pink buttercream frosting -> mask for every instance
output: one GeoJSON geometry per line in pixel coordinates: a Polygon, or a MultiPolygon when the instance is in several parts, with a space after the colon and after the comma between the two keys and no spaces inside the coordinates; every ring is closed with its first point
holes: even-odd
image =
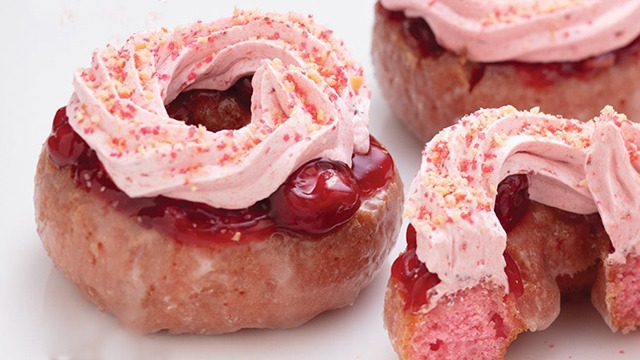
{"type": "Polygon", "coordinates": [[[482,280],[491,281],[508,288],[503,253],[506,247],[507,236],[494,211],[494,206],[498,183],[511,174],[528,174],[531,200],[577,214],[599,213],[615,250],[605,261],[616,263],[623,263],[627,256],[640,254],[640,127],[607,106],[596,119],[586,122],[547,115],[536,111],[519,111],[509,106],[498,109],[481,110],[462,118],[459,123],[442,131],[426,145],[420,170],[412,183],[405,207],[405,215],[417,231],[417,255],[432,273],[436,273],[442,281],[431,290],[430,306],[434,306],[440,297],[479,284],[482,280]]]}
{"type": "Polygon", "coordinates": [[[448,49],[465,55],[473,61],[490,62],[514,60],[528,62],[576,61],[601,54],[625,46],[640,35],[640,2],[634,0],[435,0],[380,0],[384,7],[391,10],[403,11],[408,17],[422,17],[428,22],[440,44],[448,49]]]}
{"type": "Polygon", "coordinates": [[[235,11],[234,17],[211,23],[200,22],[171,31],[166,29],[133,35],[120,49],[111,46],[96,50],[90,67],[78,70],[74,79],[75,91],[67,108],[70,124],[95,151],[116,185],[131,197],[160,195],[205,203],[214,207],[232,209],[247,207],[273,193],[294,170],[311,159],[324,157],[350,164],[353,152],[366,152],[369,146],[368,113],[370,92],[361,67],[330,30],[316,24],[310,16],[235,11]],[[189,126],[168,116],[164,107],[182,92],[191,89],[226,90],[240,78],[252,74],[251,123],[237,130],[208,131],[202,126],[189,126]]]}

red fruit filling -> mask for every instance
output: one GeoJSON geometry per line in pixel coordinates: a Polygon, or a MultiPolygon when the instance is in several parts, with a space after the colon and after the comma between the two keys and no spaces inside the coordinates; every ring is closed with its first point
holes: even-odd
{"type": "Polygon", "coordinates": [[[506,263],[505,272],[507,276],[509,287],[509,292],[517,298],[524,294],[524,289],[522,281],[522,277],[519,269],[517,265],[508,252],[502,253],[506,263]]]}
{"type": "Polygon", "coordinates": [[[446,49],[440,46],[437,41],[435,35],[432,30],[428,25],[426,27],[426,22],[413,18],[406,18],[402,12],[394,12],[394,19],[402,21],[402,27],[404,34],[410,45],[418,49],[420,53],[423,57],[438,57],[446,53],[446,49]]]}
{"type": "MultiPolygon", "coordinates": [[[[395,261],[392,266],[392,277],[403,284],[406,291],[405,309],[417,310],[429,301],[428,290],[438,284],[440,280],[436,274],[430,273],[425,264],[418,259],[416,252],[416,229],[410,224],[407,229],[407,248],[395,261]]],[[[508,232],[516,226],[526,212],[529,206],[528,179],[527,175],[511,175],[504,179],[498,186],[495,206],[494,210],[503,228],[508,232]]],[[[504,252],[503,256],[506,263],[505,270],[508,280],[510,293],[517,297],[523,296],[524,290],[521,273],[516,263],[508,253],[504,252]]]]}
{"type": "MultiPolygon", "coordinates": [[[[469,75],[470,92],[484,75],[484,67],[488,65],[500,65],[515,66],[521,76],[522,81],[524,85],[537,88],[552,86],[559,80],[569,78],[587,79],[596,75],[599,71],[606,70],[612,66],[633,57],[633,61],[637,61],[640,54],[640,36],[627,46],[598,56],[575,62],[527,63],[512,61],[506,61],[494,63],[483,63],[473,62],[473,66],[469,75]]],[[[418,50],[422,57],[438,57],[448,51],[439,45],[429,25],[421,18],[407,18],[403,12],[395,12],[387,10],[378,4],[377,11],[389,20],[402,22],[403,33],[408,44],[418,50]]]]}
{"type": "MultiPolygon", "coordinates": [[[[498,186],[494,210],[502,226],[507,233],[513,229],[520,221],[527,211],[530,203],[528,190],[529,186],[527,175],[521,174],[507,176],[498,186]]],[[[521,273],[517,265],[510,255],[506,250],[503,255],[506,263],[505,270],[508,280],[510,293],[519,298],[524,292],[521,273]]]]}
{"type": "Polygon", "coordinates": [[[505,327],[503,318],[499,315],[500,314],[494,313],[491,318],[491,322],[493,322],[495,331],[496,332],[496,336],[502,338],[507,338],[508,336],[508,332],[506,328],[505,327]]]}
{"type": "MultiPolygon", "coordinates": [[[[368,154],[354,154],[352,169],[343,163],[324,159],[312,160],[299,169],[270,197],[260,201],[248,208],[239,210],[217,209],[204,204],[169,198],[161,196],[150,198],[130,198],[117,188],[104,169],[96,154],[69,125],[65,107],[56,112],[52,132],[47,141],[49,157],[53,164],[60,168],[70,166],[72,176],[77,186],[106,200],[115,208],[136,219],[144,226],[160,229],[173,235],[178,241],[205,245],[213,242],[220,243],[262,239],[275,231],[291,231],[306,234],[321,234],[332,230],[349,220],[359,208],[361,201],[390,182],[395,170],[390,155],[373,137],[368,154]]],[[[244,78],[236,84],[227,92],[196,90],[182,94],[166,107],[170,115],[193,125],[201,124],[212,130],[227,129],[225,120],[229,118],[231,128],[238,128],[249,122],[251,88],[249,78],[244,78]]]]}
{"type": "Polygon", "coordinates": [[[528,186],[528,177],[525,175],[512,175],[505,178],[498,186],[494,210],[504,230],[508,232],[516,226],[528,209],[529,201],[528,186]]]}
{"type": "Polygon", "coordinates": [[[410,310],[415,311],[428,302],[429,297],[428,290],[432,288],[441,281],[436,274],[430,273],[425,264],[418,259],[416,252],[416,232],[413,226],[409,225],[407,229],[407,248],[394,262],[391,269],[391,276],[404,285],[406,292],[405,310],[410,310]]]}
{"type": "Polygon", "coordinates": [[[321,159],[305,164],[292,174],[287,180],[271,197],[271,213],[279,226],[305,233],[325,233],[349,220],[359,208],[361,203],[360,194],[357,183],[352,171],[346,164],[325,159],[321,159]]]}
{"type": "Polygon", "coordinates": [[[384,186],[391,181],[395,173],[395,168],[391,157],[387,150],[378,142],[374,138],[370,138],[371,144],[368,154],[361,154],[352,157],[352,166],[353,174],[358,184],[360,191],[363,196],[367,196],[384,186]]]}
{"type": "Polygon", "coordinates": [[[431,351],[435,351],[439,350],[442,345],[443,345],[443,341],[441,339],[437,339],[436,342],[430,344],[430,349],[431,351]]]}
{"type": "Polygon", "coordinates": [[[59,167],[61,167],[74,164],[86,150],[86,144],[78,134],[76,134],[69,124],[66,115],[66,108],[61,108],[55,114],[53,123],[52,132],[47,140],[47,144],[49,149],[49,156],[52,162],[59,167]]]}

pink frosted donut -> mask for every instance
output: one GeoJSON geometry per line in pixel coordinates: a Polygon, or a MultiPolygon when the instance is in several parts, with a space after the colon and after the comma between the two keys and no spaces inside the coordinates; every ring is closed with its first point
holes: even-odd
{"type": "Polygon", "coordinates": [[[373,279],[397,238],[403,194],[402,184],[389,154],[368,132],[369,91],[360,66],[330,31],[314,23],[312,18],[295,15],[237,11],[231,19],[133,35],[122,48],[109,47],[95,51],[91,67],[78,70],[74,79],[75,91],[68,105],[56,113],[51,133],[40,155],[35,182],[36,221],[43,245],[56,266],[77,286],[84,296],[128,326],[144,333],[165,330],[174,333],[223,333],[245,328],[296,327],[322,312],[352,304],[360,291],[373,279]]]}
{"type": "Polygon", "coordinates": [[[382,0],[376,5],[373,35],[372,54],[376,77],[384,97],[399,120],[420,140],[427,141],[445,127],[453,124],[462,116],[481,108],[492,108],[510,104],[519,108],[540,107],[541,111],[585,120],[596,116],[605,105],[611,105],[634,120],[640,118],[640,87],[632,79],[640,77],[640,26],[636,20],[640,14],[638,2],[622,0],[570,1],[469,0],[465,1],[441,0],[382,0]]]}
{"type": "Polygon", "coordinates": [[[613,331],[630,332],[640,325],[640,267],[640,127],[609,107],[593,120],[586,122],[543,114],[537,110],[517,111],[513,106],[479,111],[462,118],[459,123],[442,131],[426,145],[420,170],[412,183],[403,213],[410,221],[406,249],[393,264],[385,302],[385,323],[394,347],[402,359],[502,359],[508,346],[520,332],[543,330],[553,322],[560,312],[560,294],[590,293],[593,303],[613,331]]]}

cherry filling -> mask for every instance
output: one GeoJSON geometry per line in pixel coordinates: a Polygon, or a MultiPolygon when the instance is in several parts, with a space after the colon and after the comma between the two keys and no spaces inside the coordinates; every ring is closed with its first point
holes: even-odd
{"type": "MultiPolygon", "coordinates": [[[[418,259],[416,252],[417,243],[415,227],[408,225],[406,237],[407,245],[406,249],[394,262],[392,266],[392,277],[403,284],[406,291],[405,309],[415,311],[428,302],[429,298],[428,290],[432,288],[441,281],[436,274],[430,273],[425,264],[418,259]]],[[[501,224],[507,233],[517,225],[529,208],[528,179],[527,175],[511,175],[504,179],[498,186],[495,206],[494,210],[501,224]]],[[[520,270],[510,254],[505,251],[503,255],[506,263],[505,270],[509,285],[509,290],[516,298],[522,296],[524,291],[520,270]]]]}
{"type": "MultiPolygon", "coordinates": [[[[574,62],[526,63],[515,61],[506,61],[494,63],[483,63],[473,62],[469,72],[470,92],[484,76],[485,66],[490,65],[513,65],[521,76],[524,85],[539,88],[553,85],[559,80],[573,77],[583,79],[587,79],[594,76],[601,70],[605,70],[616,64],[631,58],[635,61],[640,57],[640,36],[627,46],[601,55],[574,62]]],[[[439,45],[429,25],[421,18],[407,18],[403,12],[394,12],[384,9],[378,2],[377,11],[390,21],[401,22],[403,34],[408,44],[418,50],[423,58],[430,57],[437,58],[448,51],[439,45]]]]}
{"type": "MultiPolygon", "coordinates": [[[[115,185],[94,152],[88,144],[70,127],[64,106],[55,115],[52,132],[47,141],[49,160],[59,168],[70,167],[72,178],[78,187],[99,196],[107,201],[115,208],[134,218],[144,226],[159,229],[173,235],[177,241],[198,244],[219,243],[261,239],[276,231],[290,231],[305,234],[322,234],[330,231],[349,220],[359,208],[362,200],[390,182],[395,172],[392,159],[386,150],[372,137],[368,154],[354,154],[352,169],[343,163],[326,159],[315,159],[302,166],[287,179],[273,195],[245,209],[235,210],[217,209],[204,204],[158,196],[150,198],[130,198],[115,185]]],[[[167,106],[168,113],[173,117],[194,125],[202,124],[212,131],[227,128],[225,120],[230,119],[230,128],[238,128],[249,122],[251,89],[249,80],[243,79],[230,89],[229,93],[207,90],[196,90],[182,94],[167,106]]]]}
{"type": "Polygon", "coordinates": [[[508,232],[515,227],[527,211],[529,206],[528,179],[527,175],[512,175],[507,177],[498,185],[494,211],[504,230],[508,232]]]}
{"type": "Polygon", "coordinates": [[[59,167],[75,164],[86,150],[86,144],[82,138],[73,130],[69,124],[66,114],[66,108],[62,107],[55,114],[51,133],[47,141],[51,161],[59,167]]]}
{"type": "Polygon", "coordinates": [[[358,184],[360,191],[363,196],[368,196],[377,190],[383,187],[393,179],[395,172],[394,164],[390,155],[386,149],[374,138],[370,138],[372,146],[367,154],[360,154],[352,157],[352,168],[353,174],[358,184]]]}
{"type": "Polygon", "coordinates": [[[325,233],[349,220],[359,208],[361,203],[360,194],[356,180],[350,168],[344,163],[320,159],[304,165],[291,175],[283,185],[271,196],[273,217],[280,226],[305,233],[325,233]]]}
{"type": "MultiPolygon", "coordinates": [[[[506,233],[508,233],[518,224],[527,211],[530,203],[528,190],[529,186],[527,175],[521,174],[508,176],[498,185],[494,211],[506,233]]],[[[505,251],[503,255],[506,263],[505,270],[508,280],[510,292],[517,297],[523,296],[524,290],[521,273],[517,265],[508,252],[505,251]]]]}
{"type": "Polygon", "coordinates": [[[415,311],[428,302],[428,290],[432,288],[441,281],[436,274],[430,273],[425,264],[418,259],[416,252],[416,229],[410,224],[407,229],[406,240],[407,238],[407,248],[394,262],[391,269],[391,276],[404,285],[406,292],[405,310],[410,310],[415,311]]]}

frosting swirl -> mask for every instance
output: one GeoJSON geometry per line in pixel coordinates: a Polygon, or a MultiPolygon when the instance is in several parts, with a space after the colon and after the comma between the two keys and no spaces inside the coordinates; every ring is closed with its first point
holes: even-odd
{"type": "Polygon", "coordinates": [[[412,183],[405,207],[405,215],[417,231],[417,255],[432,273],[436,273],[442,281],[433,288],[429,305],[433,306],[440,297],[477,284],[482,280],[489,280],[508,288],[503,255],[507,237],[493,209],[498,185],[506,177],[513,174],[528,174],[530,186],[530,198],[537,202],[579,214],[599,213],[615,250],[605,261],[623,263],[628,254],[640,254],[640,127],[607,106],[595,120],[584,122],[539,113],[536,109],[520,112],[511,106],[498,109],[481,110],[462,118],[459,123],[444,130],[426,145],[420,170],[412,183]]]}
{"type": "Polygon", "coordinates": [[[243,208],[271,195],[299,165],[315,158],[324,157],[350,164],[353,151],[366,152],[369,146],[368,113],[370,92],[363,76],[363,69],[330,30],[316,24],[310,16],[236,11],[232,18],[210,23],[200,22],[171,31],[166,29],[132,35],[120,49],[110,46],[94,51],[91,67],[78,70],[74,78],[75,91],[67,108],[70,124],[92,148],[117,186],[132,198],[160,195],[205,203],[214,207],[232,209],[243,208]],[[203,126],[190,126],[169,117],[164,107],[183,91],[194,89],[226,90],[239,79],[253,73],[253,94],[251,100],[251,122],[238,130],[207,131],[203,126]]]}
{"type": "Polygon", "coordinates": [[[422,17],[428,22],[440,44],[450,50],[466,56],[473,61],[490,62],[513,60],[528,62],[578,61],[593,56],[600,55],[628,44],[640,35],[640,2],[632,0],[488,0],[380,0],[383,6],[391,10],[403,10],[408,17],[422,17]]]}

